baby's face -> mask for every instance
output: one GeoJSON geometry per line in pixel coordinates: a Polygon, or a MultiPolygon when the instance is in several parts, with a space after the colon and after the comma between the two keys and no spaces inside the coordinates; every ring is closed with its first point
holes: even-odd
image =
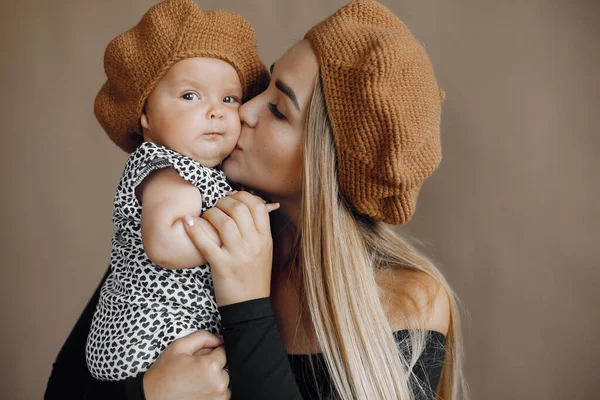
{"type": "Polygon", "coordinates": [[[188,58],[174,64],[160,81],[148,97],[141,121],[145,141],[149,141],[162,145],[191,158],[207,167],[215,167],[235,148],[241,129],[238,111],[242,97],[242,87],[237,73],[231,65],[221,60],[209,58],[188,58]]]}

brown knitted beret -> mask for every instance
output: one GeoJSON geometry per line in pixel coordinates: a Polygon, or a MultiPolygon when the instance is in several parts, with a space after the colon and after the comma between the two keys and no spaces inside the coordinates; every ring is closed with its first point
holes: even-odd
{"type": "Polygon", "coordinates": [[[98,94],[95,103],[95,115],[111,139],[126,152],[133,152],[142,141],[140,119],[145,101],[158,82],[173,64],[185,58],[203,57],[220,59],[232,65],[238,73],[246,100],[261,92],[268,84],[269,76],[265,67],[258,58],[255,33],[248,21],[236,13],[219,10],[201,11],[192,0],[167,0],[152,7],[135,27],[112,40],[105,51],[104,66],[108,78],[98,94]]]}
{"type": "Polygon", "coordinates": [[[406,26],[390,11],[382,5],[372,0],[353,1],[313,28],[306,35],[318,59],[324,94],[336,147],[341,192],[358,211],[375,219],[394,224],[401,224],[409,220],[414,212],[418,193],[423,182],[439,165],[441,159],[440,138],[440,118],[443,93],[438,87],[430,61],[425,51],[406,26]]]}

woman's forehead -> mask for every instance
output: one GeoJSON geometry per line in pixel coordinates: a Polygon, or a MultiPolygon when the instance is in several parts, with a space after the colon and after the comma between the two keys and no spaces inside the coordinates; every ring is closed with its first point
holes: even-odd
{"type": "Polygon", "coordinates": [[[302,40],[290,48],[280,59],[276,61],[272,67],[273,79],[277,79],[282,81],[293,89],[300,99],[305,99],[312,92],[314,84],[319,68],[316,56],[308,40],[302,40]]]}

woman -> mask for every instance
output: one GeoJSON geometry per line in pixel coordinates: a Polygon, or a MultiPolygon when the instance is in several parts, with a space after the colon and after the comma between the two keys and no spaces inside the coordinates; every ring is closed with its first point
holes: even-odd
{"type": "MultiPolygon", "coordinates": [[[[223,165],[228,178],[282,205],[270,221],[263,201],[243,190],[220,200],[216,207],[203,214],[221,236],[223,247],[213,246],[193,217],[186,217],[187,232],[211,265],[216,295],[222,318],[226,357],[220,339],[202,331],[175,341],[144,375],[115,387],[88,379],[82,370],[67,366],[83,352],[77,326],[57,359],[48,392],[57,388],[66,368],[83,375],[83,389],[91,399],[102,391],[107,398],[141,398],[143,390],[147,399],[229,398],[228,382],[234,398],[281,399],[322,398],[363,399],[405,399],[460,398],[462,387],[458,314],[453,294],[438,270],[383,223],[402,224],[412,216],[420,186],[439,164],[439,119],[442,97],[426,54],[407,28],[388,10],[374,1],[354,1],[309,31],[305,37],[273,65],[270,88],[239,108],[243,126],[237,148],[223,165]]],[[[86,332],[85,312],[77,325],[86,332]]]]}

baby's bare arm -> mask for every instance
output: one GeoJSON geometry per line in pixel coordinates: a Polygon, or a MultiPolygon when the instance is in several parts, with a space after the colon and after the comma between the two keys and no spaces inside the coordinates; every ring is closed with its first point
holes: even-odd
{"type": "MultiPolygon", "coordinates": [[[[190,183],[181,178],[173,168],[166,168],[153,173],[142,182],[137,191],[137,195],[142,204],[141,232],[144,249],[150,260],[163,268],[174,269],[189,268],[200,265],[205,264],[206,260],[193,244],[184,229],[181,219],[187,215],[200,215],[202,207],[202,196],[198,189],[190,183]]],[[[220,237],[212,225],[204,220],[198,221],[212,240],[220,246],[221,242],[220,237]]]]}

